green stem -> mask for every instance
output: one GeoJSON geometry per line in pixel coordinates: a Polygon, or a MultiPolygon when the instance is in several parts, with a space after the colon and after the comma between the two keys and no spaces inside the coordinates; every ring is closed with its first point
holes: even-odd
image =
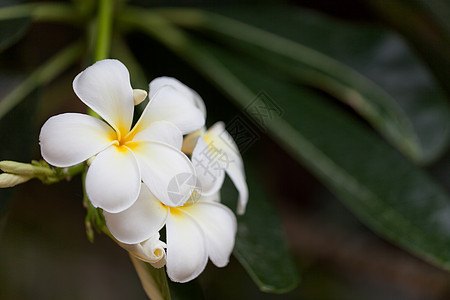
{"type": "MultiPolygon", "coordinates": [[[[44,183],[49,184],[53,184],[65,180],[69,180],[73,177],[83,172],[86,168],[86,163],[82,163],[66,168],[51,168],[47,165],[40,167],[40,170],[35,166],[36,170],[43,172],[40,174],[36,174],[36,178],[40,179],[44,183]],[[52,174],[48,174],[50,170],[52,174]],[[49,171],[45,171],[46,168],[49,171]]],[[[38,162],[39,164],[43,164],[43,162],[38,162]]]]}
{"type": "Polygon", "coordinates": [[[85,163],[81,163],[74,166],[67,168],[66,167],[65,173],[68,178],[70,178],[81,173],[85,170],[86,170],[86,165],[85,163]]]}
{"type": "Polygon", "coordinates": [[[0,103],[0,118],[1,118],[18,104],[36,88],[41,85],[47,84],[70,66],[81,54],[83,50],[83,44],[79,42],[76,42],[58,53],[33,72],[30,76],[17,86],[8,94],[4,97],[0,103]]]}
{"type": "Polygon", "coordinates": [[[44,160],[38,161],[32,161],[32,163],[24,163],[13,161],[6,161],[0,161],[0,169],[5,173],[13,175],[24,176],[31,178],[36,178],[47,184],[51,184],[59,182],[63,180],[70,180],[72,177],[81,173],[86,169],[86,163],[81,163],[70,167],[64,168],[56,168],[50,167],[44,160]]]}
{"type": "Polygon", "coordinates": [[[83,205],[87,211],[85,219],[86,236],[90,242],[94,242],[95,236],[94,228],[98,232],[102,232],[106,234],[114,240],[116,240],[109,231],[105,223],[104,216],[103,218],[102,210],[93,206],[90,201],[86,192],[86,178],[87,170],[86,168],[82,175],[83,199],[83,205]]]}
{"type": "Polygon", "coordinates": [[[86,180],[86,176],[87,172],[85,170],[82,175],[82,179],[83,199],[83,206],[86,208],[87,212],[85,219],[86,235],[88,239],[91,243],[94,242],[94,234],[92,222],[93,219],[92,214],[92,210],[95,209],[90,202],[86,192],[86,185],[85,187],[86,180]]]}
{"type": "Polygon", "coordinates": [[[96,41],[95,50],[94,60],[97,61],[108,58],[110,50],[113,18],[112,19],[113,9],[114,0],[99,0],[98,14],[97,27],[97,37],[96,41]]]}

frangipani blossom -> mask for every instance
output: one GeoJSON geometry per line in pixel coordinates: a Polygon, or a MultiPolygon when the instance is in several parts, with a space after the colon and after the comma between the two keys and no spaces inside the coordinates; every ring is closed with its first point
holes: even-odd
{"type": "Polygon", "coordinates": [[[170,207],[163,204],[143,185],[137,201],[129,208],[119,213],[112,213],[104,212],[106,223],[113,236],[119,241],[126,244],[138,244],[152,236],[166,224],[166,241],[167,247],[166,262],[167,274],[172,281],[179,282],[186,282],[195,278],[204,270],[209,257],[216,266],[223,267],[228,263],[233,248],[237,226],[236,218],[231,210],[222,204],[202,197],[195,199],[195,192],[191,199],[182,206],[178,207],[170,207]]]}
{"type": "Polygon", "coordinates": [[[180,205],[189,198],[191,190],[187,187],[179,192],[184,195],[176,204],[168,193],[167,188],[171,180],[179,173],[195,174],[195,170],[187,157],[180,151],[182,143],[182,135],[197,130],[204,125],[204,113],[176,87],[171,86],[169,81],[161,85],[161,79],[156,79],[157,85],[150,83],[150,101],[135,126],[131,130],[135,97],[142,101],[142,91],[133,92],[128,71],[122,63],[116,60],[107,59],[97,62],[76,76],[73,83],[73,88],[79,99],[98,114],[103,120],[79,113],[66,113],[52,117],[43,125],[40,135],[41,152],[44,159],[52,165],[59,167],[68,167],[84,161],[95,155],[86,176],[86,192],[93,205],[110,212],[119,212],[131,206],[138,197],[142,180],[164,205],[173,206],[180,205]]]}
{"type": "MultiPolygon", "coordinates": [[[[217,122],[205,132],[198,131],[199,135],[195,147],[192,152],[192,162],[196,170],[197,178],[201,183],[201,192],[202,196],[208,196],[216,194],[222,186],[226,172],[233,182],[239,193],[237,213],[244,214],[248,198],[248,188],[246,182],[243,161],[236,144],[231,136],[226,130],[223,122],[217,122]]],[[[193,144],[195,132],[185,138],[183,149],[189,148],[189,144],[193,144]]]]}

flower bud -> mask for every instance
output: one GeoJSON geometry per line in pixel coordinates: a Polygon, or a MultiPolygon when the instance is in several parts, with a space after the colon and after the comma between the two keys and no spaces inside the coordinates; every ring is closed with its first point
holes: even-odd
{"type": "Polygon", "coordinates": [[[0,173],[0,188],[3,188],[12,187],[25,182],[32,178],[29,176],[18,175],[6,173],[2,173],[1,175],[0,173]]]}
{"type": "Polygon", "coordinates": [[[140,103],[144,101],[147,96],[147,92],[145,90],[137,89],[133,89],[133,93],[134,103],[135,106],[139,105],[140,103]]]}
{"type": "Polygon", "coordinates": [[[166,244],[159,240],[159,233],[156,234],[149,238],[149,239],[137,244],[126,244],[116,241],[122,248],[126,250],[132,255],[137,258],[141,260],[149,263],[156,268],[160,268],[164,266],[166,262],[166,254],[164,248],[166,248],[166,244]]]}
{"type": "Polygon", "coordinates": [[[5,172],[10,173],[24,175],[33,175],[34,173],[34,166],[30,164],[16,162],[14,161],[0,161],[0,169],[5,172]]]}

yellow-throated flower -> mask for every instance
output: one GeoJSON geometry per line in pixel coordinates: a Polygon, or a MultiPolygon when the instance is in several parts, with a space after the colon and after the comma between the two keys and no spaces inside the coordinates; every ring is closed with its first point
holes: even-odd
{"type": "Polygon", "coordinates": [[[221,267],[226,265],[233,249],[237,225],[235,216],[229,208],[220,203],[220,190],[227,172],[239,191],[238,212],[242,214],[245,210],[248,197],[248,192],[242,159],[235,143],[223,124],[219,122],[206,131],[202,129],[185,137],[184,150],[192,155],[193,166],[197,171],[197,185],[191,197],[184,205],[177,207],[170,207],[163,204],[143,185],[139,199],[128,209],[118,213],[112,213],[104,212],[106,224],[112,234],[119,242],[121,246],[140,259],[151,263],[157,267],[162,267],[165,258],[168,276],[175,282],[185,282],[193,279],[201,273],[205,267],[209,257],[216,266],[221,267]],[[154,238],[165,224],[166,228],[166,238],[167,256],[161,249],[162,242],[154,238]]]}
{"type": "MultiPolygon", "coordinates": [[[[95,155],[86,175],[86,192],[93,205],[109,212],[119,212],[131,206],[136,200],[139,194],[142,180],[159,200],[170,207],[180,205],[188,199],[192,191],[188,186],[181,187],[178,198],[170,197],[168,190],[169,183],[179,174],[191,174],[195,176],[195,171],[189,159],[181,152],[182,136],[203,127],[205,121],[204,114],[196,105],[195,101],[196,94],[184,85],[183,89],[173,84],[173,79],[167,78],[156,79],[150,85],[149,103],[132,129],[134,105],[134,99],[128,71],[122,63],[116,60],[107,59],[97,62],[76,76],[73,83],[73,88],[79,99],[98,114],[103,120],[87,115],[76,113],[66,113],[52,117],[43,125],[40,135],[41,152],[44,159],[52,165],[59,167],[68,167],[84,161],[95,155]]],[[[135,96],[142,98],[142,93],[135,93],[135,96]]]]}
{"type": "MultiPolygon", "coordinates": [[[[160,250],[160,248],[154,248],[155,242],[147,243],[165,224],[166,228],[166,243],[167,247],[166,262],[167,274],[172,281],[179,282],[186,282],[195,278],[204,270],[209,257],[216,266],[223,267],[228,263],[234,244],[237,225],[236,219],[232,211],[213,197],[201,197],[197,199],[196,191],[190,200],[180,207],[169,207],[160,202],[146,187],[142,186],[141,192],[137,200],[130,208],[118,213],[103,212],[109,230],[116,239],[122,243],[129,245],[125,248],[142,260],[152,262],[154,261],[154,249],[160,250]],[[140,249],[138,255],[135,249],[136,247],[140,249]]],[[[158,257],[163,258],[164,254],[160,252],[158,257]]]]}
{"type": "MultiPolygon", "coordinates": [[[[226,130],[223,122],[217,122],[206,131],[198,131],[190,135],[184,140],[193,139],[197,142],[190,142],[191,145],[195,145],[192,152],[192,162],[196,171],[197,178],[201,184],[200,193],[204,196],[209,196],[214,195],[221,189],[225,176],[226,172],[238,190],[239,194],[237,213],[244,214],[248,199],[248,188],[246,182],[243,161],[238,148],[230,134],[226,130]]],[[[185,141],[183,148],[189,152],[185,141]]]]}

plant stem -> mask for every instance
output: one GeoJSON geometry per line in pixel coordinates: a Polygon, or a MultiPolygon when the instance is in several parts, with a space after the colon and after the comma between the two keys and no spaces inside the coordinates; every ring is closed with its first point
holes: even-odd
{"type": "Polygon", "coordinates": [[[97,61],[108,58],[109,56],[111,40],[112,28],[112,22],[113,4],[114,4],[113,0],[99,0],[98,14],[97,25],[97,36],[95,50],[94,60],[97,61]]]}

